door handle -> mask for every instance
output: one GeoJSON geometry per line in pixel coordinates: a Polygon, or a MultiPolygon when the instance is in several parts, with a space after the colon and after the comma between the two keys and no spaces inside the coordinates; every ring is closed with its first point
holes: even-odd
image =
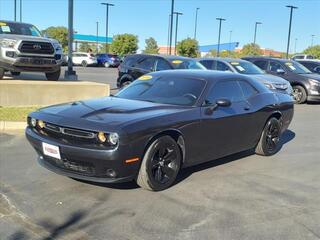
{"type": "Polygon", "coordinates": [[[245,111],[249,111],[251,109],[249,108],[251,107],[248,106],[244,107],[244,109],[245,111]]]}

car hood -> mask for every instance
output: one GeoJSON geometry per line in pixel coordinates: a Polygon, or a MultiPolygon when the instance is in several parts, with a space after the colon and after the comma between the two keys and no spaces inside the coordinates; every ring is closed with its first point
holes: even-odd
{"type": "Polygon", "coordinates": [[[287,80],[283,79],[283,78],[268,74],[260,74],[256,75],[253,75],[251,76],[258,80],[262,82],[266,82],[278,84],[287,84],[288,82],[287,80]]]}
{"type": "Polygon", "coordinates": [[[23,35],[7,34],[0,34],[0,38],[11,39],[19,41],[19,40],[30,41],[34,41],[49,42],[53,42],[50,39],[42,37],[31,36],[23,35]]]}
{"type": "Polygon", "coordinates": [[[52,106],[40,109],[38,112],[34,112],[31,116],[48,122],[67,127],[84,129],[97,131],[105,129],[114,131],[118,131],[123,128],[124,125],[139,121],[167,115],[181,111],[185,111],[191,107],[178,106],[154,103],[135,100],[130,100],[113,97],[104,97],[106,98],[93,99],[89,100],[57,105],[52,106]]]}
{"type": "Polygon", "coordinates": [[[319,74],[315,74],[311,73],[313,74],[301,74],[299,75],[309,79],[313,79],[319,81],[320,81],[320,75],[319,74]]]}

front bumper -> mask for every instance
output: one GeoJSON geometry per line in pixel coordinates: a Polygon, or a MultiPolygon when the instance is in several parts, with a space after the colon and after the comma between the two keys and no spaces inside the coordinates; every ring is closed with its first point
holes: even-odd
{"type": "Polygon", "coordinates": [[[130,147],[119,147],[114,150],[109,150],[91,148],[71,145],[55,139],[50,138],[41,134],[35,130],[27,126],[25,134],[28,140],[32,146],[36,151],[38,155],[38,160],[41,165],[49,170],[58,174],[78,179],[95,182],[111,183],[122,182],[127,182],[135,179],[140,166],[139,162],[127,164],[126,165],[125,160],[130,158],[130,147]],[[58,159],[44,155],[42,147],[43,142],[54,145],[59,147],[61,159],[58,159]],[[106,173],[111,169],[116,172],[116,177],[111,177],[106,173]]]}

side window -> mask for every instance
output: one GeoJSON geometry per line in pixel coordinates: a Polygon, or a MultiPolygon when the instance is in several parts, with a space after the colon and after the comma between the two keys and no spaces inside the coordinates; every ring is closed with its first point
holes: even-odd
{"type": "Polygon", "coordinates": [[[217,83],[213,86],[213,87],[208,94],[206,99],[205,102],[207,104],[213,104],[219,99],[227,99],[231,101],[232,102],[236,102],[244,100],[244,97],[242,91],[238,82],[236,81],[221,81],[217,83]]]}
{"type": "Polygon", "coordinates": [[[267,70],[268,61],[267,63],[267,61],[259,60],[257,61],[255,61],[254,64],[259,67],[259,68],[263,70],[267,70]]]}
{"type": "Polygon", "coordinates": [[[154,66],[155,60],[153,57],[147,57],[142,60],[143,61],[138,62],[137,67],[148,71],[152,71],[154,70],[154,66]]]}
{"type": "Polygon", "coordinates": [[[294,60],[299,59],[304,59],[304,56],[300,56],[302,55],[293,57],[294,60]]]}
{"type": "Polygon", "coordinates": [[[156,67],[156,71],[168,70],[172,68],[171,67],[170,64],[166,61],[160,58],[158,58],[157,61],[156,67]]]}
{"type": "Polygon", "coordinates": [[[244,81],[239,81],[240,86],[242,90],[244,97],[247,99],[257,94],[258,92],[252,85],[244,81]]]}
{"type": "Polygon", "coordinates": [[[230,69],[225,63],[218,61],[217,62],[217,68],[215,68],[219,71],[230,71],[230,69]]]}
{"type": "Polygon", "coordinates": [[[270,63],[269,70],[272,72],[277,72],[277,70],[283,70],[284,72],[284,70],[280,64],[276,62],[272,61],[270,63]]]}
{"type": "Polygon", "coordinates": [[[205,67],[210,70],[214,70],[213,63],[213,61],[211,60],[201,60],[200,63],[205,67]]]}

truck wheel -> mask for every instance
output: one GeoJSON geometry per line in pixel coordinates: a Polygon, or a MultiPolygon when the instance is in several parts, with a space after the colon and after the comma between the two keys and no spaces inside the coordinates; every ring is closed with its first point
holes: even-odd
{"type": "Polygon", "coordinates": [[[82,61],[82,64],[81,62],[82,67],[87,67],[88,65],[86,61],[82,61]]]}
{"type": "Polygon", "coordinates": [[[3,79],[4,75],[4,69],[2,68],[0,68],[0,80],[3,79]]]}
{"type": "Polygon", "coordinates": [[[11,75],[14,76],[18,76],[22,73],[18,72],[15,72],[11,71],[11,75]]]}
{"type": "Polygon", "coordinates": [[[59,79],[61,71],[61,69],[60,69],[55,72],[49,73],[45,73],[46,75],[47,80],[54,81],[60,80],[59,79]]]}

